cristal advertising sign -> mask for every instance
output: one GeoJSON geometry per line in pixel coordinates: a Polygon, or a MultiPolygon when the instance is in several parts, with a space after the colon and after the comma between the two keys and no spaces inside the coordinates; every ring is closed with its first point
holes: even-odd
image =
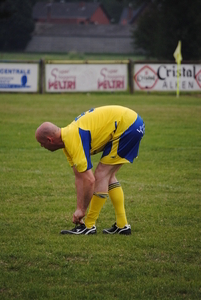
{"type": "Polygon", "coordinates": [[[127,90],[127,64],[104,64],[106,65],[90,64],[77,65],[75,64],[46,64],[45,68],[46,88],[46,92],[75,92],[98,91],[122,91],[127,90]]]}
{"type": "Polygon", "coordinates": [[[182,91],[201,91],[201,65],[181,64],[179,71],[176,64],[135,64],[134,69],[134,90],[144,90],[167,91],[177,91],[177,74],[179,74],[179,89],[182,91]]]}
{"type": "Polygon", "coordinates": [[[25,63],[21,64],[15,63],[0,63],[0,91],[9,92],[37,92],[38,88],[38,64],[31,64],[25,63]]]}

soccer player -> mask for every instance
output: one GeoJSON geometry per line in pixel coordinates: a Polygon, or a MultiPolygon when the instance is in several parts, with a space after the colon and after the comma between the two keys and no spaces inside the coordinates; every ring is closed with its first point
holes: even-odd
{"type": "Polygon", "coordinates": [[[81,114],[70,124],[66,127],[60,128],[49,122],[44,122],[37,128],[35,136],[40,145],[50,151],[62,149],[70,165],[73,169],[75,176],[75,183],[77,195],[77,208],[73,215],[73,223],[77,224],[72,230],[62,230],[60,234],[82,234],[87,235],[96,233],[96,221],[103,206],[109,196],[114,207],[116,217],[116,221],[111,228],[102,230],[106,234],[122,234],[127,235],[131,234],[131,226],[128,224],[124,204],[124,194],[121,186],[116,177],[116,174],[123,164],[132,162],[138,155],[140,142],[145,132],[145,126],[141,117],[134,111],[128,108],[114,105],[110,106],[97,107],[81,114]],[[102,151],[102,156],[94,172],[92,170],[91,156],[102,151]],[[89,205],[89,209],[84,221],[83,219],[89,205]]]}

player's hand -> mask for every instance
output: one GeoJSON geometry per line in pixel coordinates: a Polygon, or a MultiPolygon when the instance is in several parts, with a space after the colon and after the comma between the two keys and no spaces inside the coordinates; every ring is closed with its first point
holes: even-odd
{"type": "Polygon", "coordinates": [[[84,213],[81,209],[77,209],[73,215],[73,223],[78,224],[84,224],[83,218],[85,215],[85,211],[84,213]]]}

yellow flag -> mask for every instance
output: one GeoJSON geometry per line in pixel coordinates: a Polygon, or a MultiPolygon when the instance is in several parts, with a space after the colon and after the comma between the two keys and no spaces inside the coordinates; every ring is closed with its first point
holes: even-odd
{"type": "Polygon", "coordinates": [[[179,41],[176,49],[173,55],[175,59],[175,61],[178,63],[176,64],[180,64],[182,60],[181,47],[181,41],[179,41]]]}

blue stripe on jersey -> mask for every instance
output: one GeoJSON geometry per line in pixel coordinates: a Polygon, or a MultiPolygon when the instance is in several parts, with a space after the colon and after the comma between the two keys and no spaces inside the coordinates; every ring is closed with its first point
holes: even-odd
{"type": "MultiPolygon", "coordinates": [[[[111,152],[112,146],[112,142],[111,141],[107,143],[103,151],[102,157],[106,156],[111,152]]],[[[117,128],[117,121],[115,121],[115,127],[114,134],[116,132],[117,128]]]]}
{"type": "Polygon", "coordinates": [[[117,121],[115,121],[115,128],[114,132],[116,132],[117,128],[117,121]]]}
{"type": "Polygon", "coordinates": [[[139,115],[136,120],[121,136],[119,142],[119,146],[117,152],[118,155],[122,158],[124,158],[133,163],[133,159],[138,156],[139,146],[141,140],[144,134],[145,128],[143,121],[139,115]]]}
{"type": "Polygon", "coordinates": [[[106,156],[111,152],[112,146],[112,142],[111,141],[107,143],[103,151],[102,157],[106,156]]]}
{"type": "Polygon", "coordinates": [[[93,166],[91,160],[90,152],[91,148],[91,135],[90,131],[81,129],[80,127],[79,129],[79,133],[82,143],[85,155],[87,162],[87,170],[91,169],[93,166]]]}

